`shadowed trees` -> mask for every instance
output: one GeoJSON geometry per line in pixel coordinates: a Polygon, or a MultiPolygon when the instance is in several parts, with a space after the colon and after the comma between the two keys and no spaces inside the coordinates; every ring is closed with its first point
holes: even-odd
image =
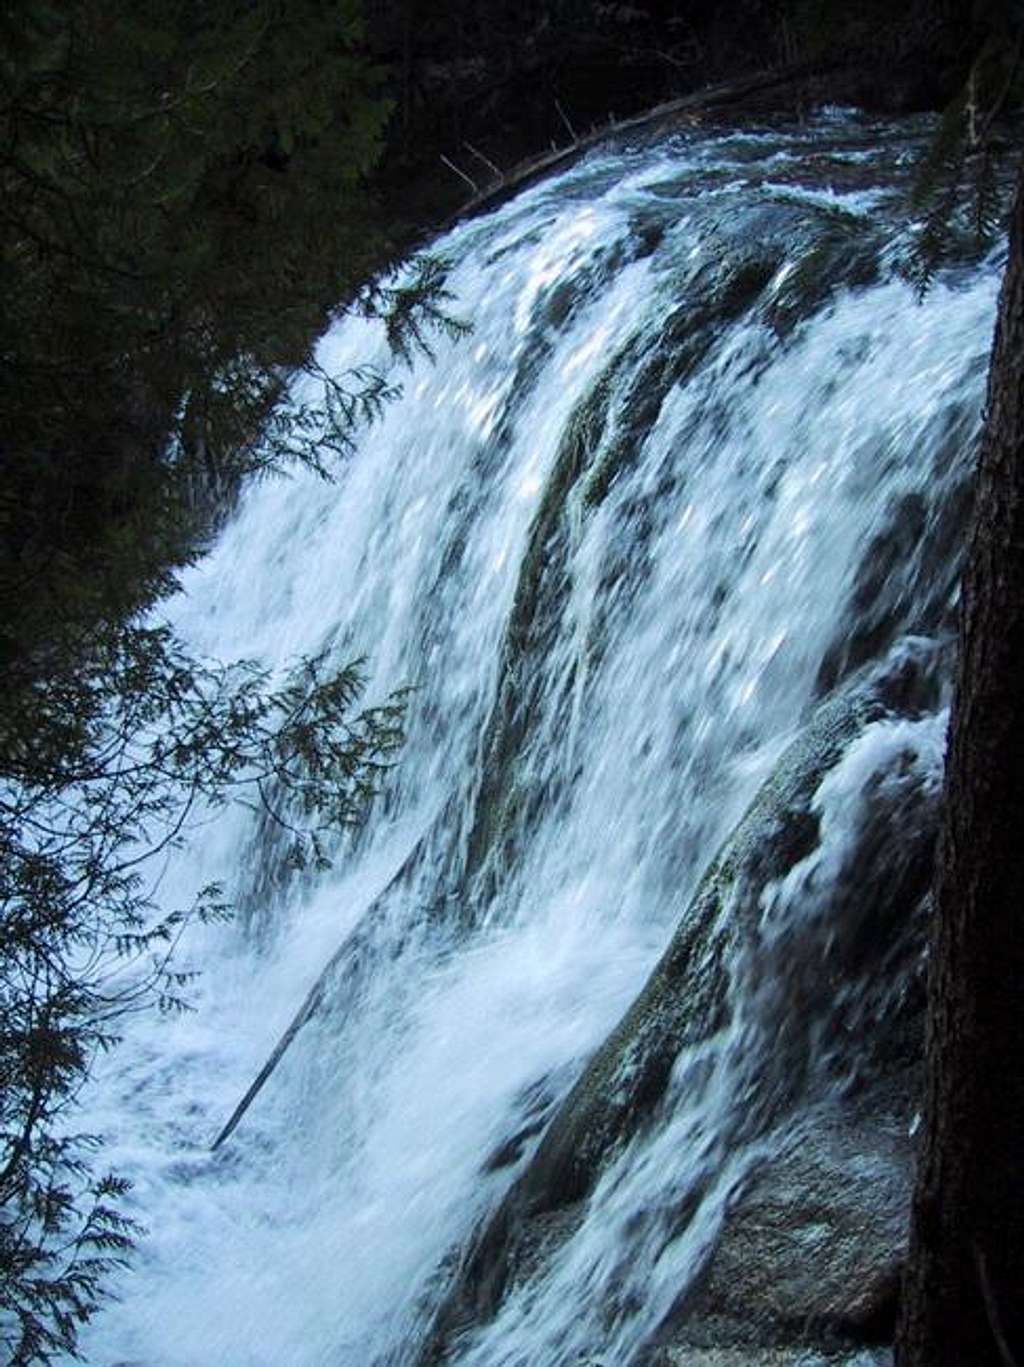
{"type": "Polygon", "coordinates": [[[1024,1258],[1024,1181],[1021,1170],[1021,1135],[1024,1130],[1024,1018],[1020,988],[1024,978],[1024,720],[1020,699],[1024,675],[1024,178],[1013,208],[1009,258],[1001,297],[988,388],[986,421],[978,470],[975,512],[962,587],[959,666],[950,729],[942,839],[937,864],[927,1045],[929,1074],[924,1143],[913,1210],[911,1247],[904,1291],[897,1361],[903,1367],[1003,1367],[1024,1361],[1024,1310],[1020,1281],[1024,1258]]]}
{"type": "Polygon", "coordinates": [[[385,318],[396,348],[412,346],[438,314],[444,279],[435,266],[410,283],[367,282],[390,248],[364,177],[378,155],[388,110],[379,73],[365,55],[357,0],[29,0],[0,14],[0,532],[0,1232],[0,1337],[6,1360],[22,1367],[75,1353],[79,1328],[99,1306],[109,1271],[128,1254],[137,1232],[119,1204],[127,1183],[103,1170],[99,1139],[75,1132],[74,1106],[98,1054],[112,1045],[123,1013],[151,1005],[180,1008],[190,980],[173,955],[186,924],[227,914],[218,888],[198,888],[187,906],[157,906],[159,856],[183,839],[193,812],[238,798],[259,805],[291,838],[293,863],[326,859],[324,836],[359,821],[401,741],[402,697],[360,709],[361,668],[305,659],[286,678],[272,678],[251,661],[227,666],[195,659],[145,613],[173,588],[175,571],[198,553],[210,524],[206,493],[222,494],[247,473],[295,459],[324,469],[390,392],[382,375],[321,376],[324,399],[310,408],[273,408],[294,369],[314,369],[313,344],[333,313],[346,306],[385,318]]]}

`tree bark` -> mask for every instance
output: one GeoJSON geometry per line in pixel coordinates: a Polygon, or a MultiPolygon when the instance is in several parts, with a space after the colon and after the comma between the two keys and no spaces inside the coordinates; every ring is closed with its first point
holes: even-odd
{"type": "Polygon", "coordinates": [[[949,735],[943,827],[937,863],[929,993],[925,1132],[912,1214],[911,1242],[895,1359],[903,1367],[1024,1367],[1024,172],[1012,213],[1009,258],[999,304],[976,489],[975,511],[965,566],[960,613],[960,653],[949,735]]]}

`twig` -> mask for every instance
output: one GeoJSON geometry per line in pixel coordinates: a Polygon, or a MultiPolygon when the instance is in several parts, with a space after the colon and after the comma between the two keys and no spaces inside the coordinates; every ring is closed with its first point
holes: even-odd
{"type": "Polygon", "coordinates": [[[499,167],[484,154],[467,141],[464,140],[463,144],[469,152],[490,169],[500,179],[504,179],[504,174],[499,167]]]}
{"type": "Polygon", "coordinates": [[[321,972],[317,980],[254,1080],[210,1146],[213,1152],[229,1138],[277,1066],[297,1035],[322,1007],[329,983],[336,969],[347,961],[352,965],[358,964],[361,945],[373,926],[373,918],[384,898],[409,875],[422,851],[423,841],[423,837],[417,840],[397,871],[382,891],[367,908],[359,922],[344,938],[321,972]]]}
{"type": "Polygon", "coordinates": [[[557,111],[565,124],[574,143],[579,141],[578,136],[569,118],[557,97],[554,102],[557,111]]]}
{"type": "MultiPolygon", "coordinates": [[[[300,1030],[319,1009],[324,993],[324,983],[322,974],[254,1080],[210,1147],[214,1152],[232,1133],[300,1030]]],[[[335,955],[329,963],[328,968],[332,967],[339,956],[335,955]]],[[[347,939],[342,948],[349,947],[347,939]]]]}
{"type": "Polygon", "coordinates": [[[475,194],[480,194],[479,188],[470,176],[462,171],[444,154],[440,154],[440,160],[452,171],[470,186],[475,194]]]}
{"type": "Polygon", "coordinates": [[[689,51],[682,57],[675,56],[671,53],[655,48],[631,48],[623,55],[630,60],[635,60],[653,59],[664,62],[676,69],[681,70],[689,69],[698,64],[701,60],[703,54],[700,46],[695,39],[691,39],[689,51]]]}

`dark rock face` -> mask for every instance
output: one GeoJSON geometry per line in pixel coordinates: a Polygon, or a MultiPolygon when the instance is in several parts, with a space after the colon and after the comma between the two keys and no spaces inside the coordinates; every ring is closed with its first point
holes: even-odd
{"type": "Polygon", "coordinates": [[[832,1352],[822,1352],[804,1347],[772,1348],[682,1348],[666,1350],[650,1367],[891,1367],[892,1358],[888,1350],[860,1350],[832,1352]]]}
{"type": "Polygon", "coordinates": [[[885,1344],[892,1337],[905,1244],[912,1180],[913,1099],[920,1090],[916,1069],[870,1090],[853,1105],[820,1107],[806,1118],[792,1147],[759,1170],[726,1221],[721,1238],[702,1277],[680,1309],[680,1328],[669,1332],[669,1342],[651,1360],[650,1366],[690,1361],[689,1350],[787,1348],[812,1342],[851,1352],[853,1345],[885,1344]]]}
{"type": "Polygon", "coordinates": [[[651,1349],[650,1367],[689,1362],[726,1365],[734,1360],[705,1354],[736,1349],[735,1366],[804,1361],[744,1352],[816,1346],[819,1361],[874,1361],[821,1358],[820,1353],[883,1344],[891,1339],[910,1188],[910,1142],[921,1048],[921,944],[938,801],[903,745],[900,719],[935,706],[934,651],[912,642],[818,708],[709,866],[666,951],[639,995],[557,1110],[527,1165],[464,1258],[434,1324],[420,1363],[445,1362],[454,1336],[492,1317],[510,1290],[530,1280],[578,1225],[596,1179],[622,1146],[654,1124],[667,1091],[679,1100],[681,1054],[722,1032],[743,1001],[743,1103],[735,1108],[730,1143],[764,1142],[777,1156],[758,1170],[726,1218],[718,1246],[694,1283],[685,1287],[651,1349]],[[840,819],[828,817],[838,783],[840,819]],[[856,769],[844,788],[843,765],[856,769]],[[857,813],[841,807],[849,795],[857,813]]]}

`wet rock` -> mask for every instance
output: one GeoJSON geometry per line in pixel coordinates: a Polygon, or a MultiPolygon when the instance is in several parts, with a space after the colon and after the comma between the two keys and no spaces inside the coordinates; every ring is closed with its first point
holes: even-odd
{"type": "MultiPolygon", "coordinates": [[[[943,488],[942,497],[926,500],[914,492],[893,499],[874,535],[864,546],[861,561],[851,583],[848,602],[836,618],[836,636],[824,654],[818,680],[818,693],[824,697],[865,662],[878,657],[912,622],[915,630],[953,640],[955,635],[955,611],[963,545],[970,514],[973,484],[961,456],[977,443],[977,415],[969,404],[958,401],[932,415],[920,442],[921,449],[932,451],[931,482],[943,488]]],[[[948,663],[941,672],[948,678],[948,663]]]]}
{"type": "Polygon", "coordinates": [[[889,1050],[890,1034],[920,1036],[919,1002],[890,1002],[890,986],[876,996],[864,979],[890,946],[901,975],[920,945],[911,910],[924,904],[935,818],[913,783],[897,788],[896,807],[884,800],[885,782],[863,805],[858,838],[833,860],[813,801],[825,777],[871,723],[913,706],[917,681],[928,674],[929,650],[914,642],[815,712],[707,870],[670,944],[635,1002],[605,1041],[557,1111],[530,1161],[469,1249],[434,1323],[420,1363],[442,1362],[453,1335],[491,1318],[510,1289],[528,1277],[575,1226],[582,1203],[612,1154],[653,1120],[681,1052],[714,1036],[730,1017],[730,982],[737,975],[761,975],[745,983],[748,1000],[758,1002],[758,1036],[750,1067],[767,1082],[738,1118],[740,1143],[793,1123],[795,1109],[830,1097],[838,1109],[820,1111],[821,1130],[803,1126],[804,1145],[791,1150],[749,1190],[742,1218],[728,1221],[724,1241],[695,1308],[684,1288],[679,1320],[712,1327],[711,1338],[686,1341],[688,1349],[747,1344],[736,1325],[771,1331],[757,1345],[787,1347],[799,1327],[816,1322],[859,1343],[882,1341],[890,1325],[908,1183],[906,1157],[894,1138],[907,1115],[880,1127],[872,1079],[905,1067],[902,1047],[889,1050]],[[764,918],[768,890],[792,886],[824,913],[831,902],[841,912],[838,932],[812,908],[796,937],[767,942],[764,918]],[[900,808],[921,812],[918,828],[908,835],[900,808]],[[861,1077],[848,1061],[862,1053],[874,1060],[861,1077]],[[849,1096],[859,1088],[871,1098],[858,1110],[849,1096]],[[819,1274],[821,1261],[835,1269],[832,1281],[819,1274]],[[864,1245],[878,1253],[865,1263],[864,1245]],[[839,1094],[855,1109],[838,1108],[839,1094]]]}
{"type": "Polygon", "coordinates": [[[719,1348],[705,1349],[681,1348],[668,1350],[656,1360],[651,1362],[650,1367],[891,1367],[892,1355],[886,1350],[861,1350],[836,1354],[803,1347],[789,1347],[774,1349],[752,1348],[719,1348]]]}
{"type": "MultiPolygon", "coordinates": [[[[820,832],[811,801],[820,783],[854,737],[887,712],[895,697],[904,705],[912,692],[912,679],[925,671],[930,658],[926,646],[897,651],[887,666],[819,708],[784,756],[704,875],[668,947],[633,1005],[602,1045],[556,1114],[517,1189],[517,1199],[532,1212],[568,1205],[586,1194],[612,1148],[634,1130],[661,1097],[681,1048],[708,1038],[721,1027],[726,1013],[730,953],[753,935],[767,886],[785,878],[815,847],[820,832]]],[[[876,960],[886,923],[914,905],[929,874],[933,825],[911,789],[910,799],[925,817],[914,839],[885,840],[885,811],[869,804],[858,847],[848,857],[849,877],[841,877],[835,894],[852,904],[844,909],[844,957],[857,960],[866,934],[876,960]],[[885,855],[896,845],[897,860],[892,869],[885,855]]],[[[791,975],[798,961],[787,945],[778,976],[791,975]]],[[[819,962],[808,967],[816,983],[823,978],[819,962]]],[[[835,934],[828,930],[833,958],[838,957],[835,934]]]]}
{"type": "Polygon", "coordinates": [[[913,1069],[871,1090],[854,1103],[817,1108],[803,1120],[798,1139],[779,1157],[762,1167],[730,1213],[709,1265],[678,1311],[679,1326],[649,1366],[704,1360],[686,1355],[716,1350],[786,1349],[818,1343],[817,1352],[858,1352],[866,1345],[885,1345],[893,1335],[912,1188],[912,1127],[919,1077],[913,1069]]]}

